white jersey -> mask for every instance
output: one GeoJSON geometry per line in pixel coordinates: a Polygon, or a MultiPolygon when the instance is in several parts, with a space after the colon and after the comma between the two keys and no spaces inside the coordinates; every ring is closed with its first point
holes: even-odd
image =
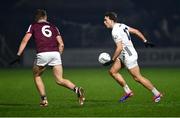
{"type": "Polygon", "coordinates": [[[112,32],[112,36],[115,43],[118,43],[116,42],[122,41],[122,43],[123,47],[127,46],[128,47],[133,47],[133,46],[130,35],[128,29],[130,28],[128,26],[124,24],[116,23],[113,27],[112,32]]]}
{"type": "Polygon", "coordinates": [[[112,37],[115,43],[117,43],[121,41],[122,43],[123,49],[120,55],[119,56],[119,57],[123,63],[124,63],[126,67],[130,69],[131,68],[135,67],[137,64],[137,53],[132,43],[130,35],[128,29],[130,28],[127,25],[118,23],[115,23],[112,30],[112,37]]]}

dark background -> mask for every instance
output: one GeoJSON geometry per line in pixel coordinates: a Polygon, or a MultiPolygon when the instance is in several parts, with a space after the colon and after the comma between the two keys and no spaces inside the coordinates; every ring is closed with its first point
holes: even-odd
{"type": "MultiPolygon", "coordinates": [[[[110,31],[105,28],[103,22],[104,15],[106,11],[113,11],[118,13],[119,21],[126,24],[130,26],[138,29],[143,32],[147,39],[155,43],[157,47],[163,48],[172,47],[176,48],[180,46],[180,0],[15,0],[9,1],[7,0],[0,3],[0,9],[0,50],[1,58],[0,62],[3,63],[2,56],[4,61],[6,58],[5,53],[10,53],[11,56],[16,54],[19,45],[23,37],[29,26],[33,22],[33,18],[35,10],[39,8],[47,10],[48,16],[48,20],[52,23],[56,25],[59,29],[64,39],[65,47],[66,49],[71,48],[109,48],[114,45],[111,39],[110,31]]],[[[138,40],[136,40],[136,37],[132,36],[136,47],[140,48],[144,48],[144,45],[138,40]]],[[[26,48],[33,48],[35,43],[31,40],[26,48]]]]}

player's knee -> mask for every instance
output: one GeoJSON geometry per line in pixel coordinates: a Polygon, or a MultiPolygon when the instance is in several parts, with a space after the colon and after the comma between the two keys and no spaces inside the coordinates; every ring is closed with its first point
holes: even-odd
{"type": "Polygon", "coordinates": [[[115,71],[111,70],[109,70],[109,74],[114,77],[116,73],[115,71]]]}
{"type": "Polygon", "coordinates": [[[39,75],[38,71],[37,71],[33,69],[33,74],[34,76],[38,76],[39,75]]]}
{"type": "Polygon", "coordinates": [[[140,75],[134,75],[133,77],[135,81],[140,83],[142,79],[142,76],[140,75]]]}
{"type": "Polygon", "coordinates": [[[59,85],[63,85],[64,81],[64,79],[62,78],[58,78],[56,81],[57,84],[59,85]]]}
{"type": "Polygon", "coordinates": [[[33,69],[33,73],[34,77],[39,76],[40,76],[41,73],[40,72],[38,69],[39,68],[34,67],[33,69]]]}
{"type": "Polygon", "coordinates": [[[139,78],[135,77],[133,77],[136,82],[140,82],[139,78]]]}
{"type": "Polygon", "coordinates": [[[37,71],[33,71],[33,73],[34,77],[39,76],[43,75],[42,74],[42,72],[37,71]]]}

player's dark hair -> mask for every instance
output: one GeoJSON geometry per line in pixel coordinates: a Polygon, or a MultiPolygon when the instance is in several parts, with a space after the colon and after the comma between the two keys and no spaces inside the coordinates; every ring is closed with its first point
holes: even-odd
{"type": "Polygon", "coordinates": [[[118,20],[117,14],[114,12],[106,12],[105,15],[107,17],[109,17],[109,19],[114,21],[115,22],[119,21],[118,20]]]}
{"type": "Polygon", "coordinates": [[[45,10],[41,9],[37,9],[35,15],[35,20],[36,22],[41,19],[45,17],[46,15],[47,17],[47,14],[45,10]]]}

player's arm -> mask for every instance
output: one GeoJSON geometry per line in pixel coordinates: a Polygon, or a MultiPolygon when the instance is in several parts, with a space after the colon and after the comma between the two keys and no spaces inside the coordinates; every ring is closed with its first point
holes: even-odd
{"type": "Polygon", "coordinates": [[[134,34],[140,38],[144,43],[145,47],[151,46],[149,47],[154,47],[154,44],[148,41],[147,40],[143,34],[137,29],[130,27],[129,27],[128,31],[132,34],[134,34]]]}
{"type": "Polygon", "coordinates": [[[32,35],[31,33],[26,33],[22,40],[20,45],[19,48],[17,55],[20,56],[21,56],[21,55],[25,48],[28,42],[32,35]]]}
{"type": "Polygon", "coordinates": [[[9,65],[12,65],[16,63],[16,62],[20,62],[20,58],[22,54],[22,53],[24,50],[28,42],[32,35],[31,33],[26,33],[26,34],[23,38],[20,45],[16,56],[13,60],[9,62],[9,65]]]}
{"type": "Polygon", "coordinates": [[[62,54],[64,50],[64,45],[62,37],[61,37],[59,34],[56,38],[58,42],[59,46],[58,45],[59,49],[59,52],[62,54]]]}
{"type": "Polygon", "coordinates": [[[111,60],[110,61],[105,63],[106,64],[102,64],[105,66],[112,65],[110,64],[115,63],[113,62],[117,59],[121,52],[123,48],[122,43],[122,41],[118,41],[120,42],[116,42],[116,48],[113,55],[111,60]]]}
{"type": "Polygon", "coordinates": [[[132,34],[134,34],[140,38],[143,42],[146,42],[147,41],[144,35],[137,29],[130,27],[129,27],[128,31],[132,34]]]}
{"type": "Polygon", "coordinates": [[[112,60],[115,61],[120,54],[123,48],[122,43],[122,41],[120,41],[116,43],[116,48],[113,55],[112,60]]]}

